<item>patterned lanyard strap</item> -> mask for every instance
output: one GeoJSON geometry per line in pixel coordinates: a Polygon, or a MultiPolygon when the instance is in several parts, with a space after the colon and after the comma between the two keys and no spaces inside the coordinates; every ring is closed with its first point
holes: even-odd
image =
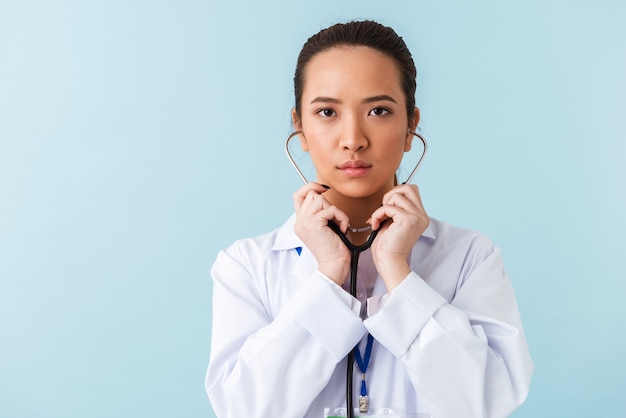
{"type": "Polygon", "coordinates": [[[368,334],[366,347],[364,357],[362,357],[359,349],[358,344],[354,349],[354,354],[356,362],[358,367],[361,372],[361,387],[359,401],[359,413],[367,413],[369,409],[369,404],[367,392],[366,377],[366,372],[368,368],[371,357],[372,348],[373,344],[373,336],[370,334],[368,334]]]}

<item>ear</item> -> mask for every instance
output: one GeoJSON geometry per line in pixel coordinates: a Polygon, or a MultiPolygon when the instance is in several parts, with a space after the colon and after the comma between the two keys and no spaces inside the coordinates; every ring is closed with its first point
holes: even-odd
{"type": "MultiPolygon", "coordinates": [[[[415,107],[413,112],[413,116],[409,121],[409,125],[408,129],[411,131],[415,131],[416,130],[419,123],[420,117],[419,107],[415,107]]],[[[407,137],[405,145],[405,152],[411,151],[412,143],[414,136],[409,132],[407,132],[407,137]]]]}
{"type": "MultiPolygon", "coordinates": [[[[292,122],[294,127],[296,131],[302,131],[302,127],[300,119],[298,116],[295,108],[293,108],[292,111],[292,122]]],[[[308,146],[308,142],[307,144],[306,139],[303,133],[302,133],[297,137],[299,138],[301,147],[304,152],[308,152],[309,151],[308,146]]]]}

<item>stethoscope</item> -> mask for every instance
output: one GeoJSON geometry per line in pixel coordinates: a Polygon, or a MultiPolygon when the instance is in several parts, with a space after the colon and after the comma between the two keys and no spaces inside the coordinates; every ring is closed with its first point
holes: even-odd
{"type": "MultiPolygon", "coordinates": [[[[350,251],[351,255],[350,276],[350,294],[356,298],[357,274],[359,257],[362,252],[370,248],[380,229],[372,230],[365,243],[358,245],[354,245],[340,229],[336,223],[329,221],[328,224],[329,228],[335,232],[344,244],[350,251]]],[[[347,406],[347,417],[350,418],[354,417],[353,398],[353,384],[354,350],[351,350],[348,355],[347,362],[346,400],[347,406]]],[[[292,165],[303,182],[307,185],[308,181],[294,160],[289,149],[289,144],[292,139],[299,135],[303,135],[303,131],[296,131],[289,135],[285,142],[285,151],[292,165]]],[[[423,145],[423,151],[421,156],[417,163],[407,178],[402,184],[406,184],[410,182],[420,166],[426,154],[428,146],[424,137],[420,134],[409,129],[408,133],[420,139],[423,145]]]]}

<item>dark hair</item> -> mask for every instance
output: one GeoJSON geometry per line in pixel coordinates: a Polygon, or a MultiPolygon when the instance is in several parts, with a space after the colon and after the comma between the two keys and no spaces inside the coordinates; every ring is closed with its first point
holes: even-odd
{"type": "Polygon", "coordinates": [[[416,68],[410,52],[402,38],[391,28],[374,21],[353,21],[345,23],[336,24],[325,29],[310,37],[304,45],[298,57],[294,78],[295,108],[298,119],[301,114],[300,104],[304,85],[304,74],[307,63],[317,54],[337,46],[362,46],[369,47],[385,54],[396,62],[401,75],[401,86],[405,95],[408,120],[412,121],[414,117],[416,82],[416,68]]]}

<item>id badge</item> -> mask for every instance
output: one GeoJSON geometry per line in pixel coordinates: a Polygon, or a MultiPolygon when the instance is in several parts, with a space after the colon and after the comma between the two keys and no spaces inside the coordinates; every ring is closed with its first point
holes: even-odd
{"type": "MultiPolygon", "coordinates": [[[[365,413],[360,413],[357,407],[354,411],[354,418],[405,418],[405,414],[397,410],[390,408],[382,408],[365,413]]],[[[325,408],[324,413],[324,418],[347,418],[347,413],[346,408],[337,408],[331,411],[330,408],[325,408]]]]}

